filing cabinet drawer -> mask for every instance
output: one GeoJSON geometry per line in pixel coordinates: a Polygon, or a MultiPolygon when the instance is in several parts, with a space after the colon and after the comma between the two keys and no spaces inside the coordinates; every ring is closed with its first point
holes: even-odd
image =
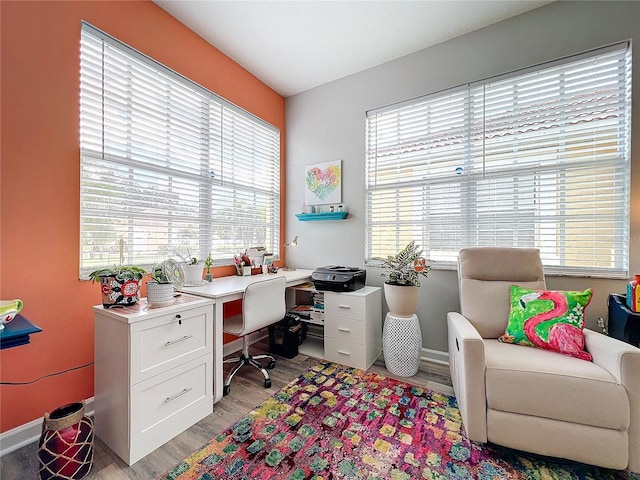
{"type": "Polygon", "coordinates": [[[325,315],[331,315],[362,320],[365,320],[366,308],[366,301],[365,297],[358,295],[357,292],[342,293],[338,294],[331,292],[325,292],[325,315]]]}
{"type": "Polygon", "coordinates": [[[366,324],[364,321],[327,315],[325,318],[325,322],[324,333],[325,337],[329,337],[362,345],[365,343],[367,333],[366,328],[366,324]]]}
{"type": "Polygon", "coordinates": [[[212,330],[212,308],[202,307],[169,314],[133,324],[131,330],[131,384],[150,378],[163,371],[202,355],[213,351],[212,346],[213,335],[212,330]]]}
{"type": "Polygon", "coordinates": [[[130,463],[135,462],[211,413],[213,409],[213,356],[207,355],[165,372],[132,387],[130,463]]]}
{"type": "Polygon", "coordinates": [[[354,343],[327,337],[325,336],[324,352],[326,360],[365,370],[368,369],[366,353],[366,349],[364,345],[356,344],[354,343]]]}

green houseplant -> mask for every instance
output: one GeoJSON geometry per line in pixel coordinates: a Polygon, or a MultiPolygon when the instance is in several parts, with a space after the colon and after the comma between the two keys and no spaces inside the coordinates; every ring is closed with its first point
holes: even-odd
{"type": "Polygon", "coordinates": [[[204,262],[206,269],[205,279],[209,282],[211,282],[213,278],[213,276],[210,269],[213,265],[213,259],[210,252],[204,262]]]}
{"type": "Polygon", "coordinates": [[[112,266],[96,270],[90,273],[89,277],[93,283],[99,282],[101,286],[102,303],[105,308],[132,305],[138,301],[142,278],[147,274],[146,270],[141,267],[130,265],[112,266]]]}
{"type": "Polygon", "coordinates": [[[411,241],[405,248],[395,255],[389,255],[386,259],[376,258],[382,262],[382,267],[389,270],[381,275],[388,278],[384,283],[400,286],[410,286],[421,287],[420,276],[428,277],[428,273],[431,267],[427,265],[426,260],[423,256],[423,252],[415,242],[411,241]]]}
{"type": "Polygon", "coordinates": [[[174,294],[174,279],[177,278],[176,274],[176,270],[182,273],[176,262],[172,260],[167,260],[153,266],[150,275],[150,279],[147,283],[147,301],[150,306],[161,306],[170,304],[173,300],[174,294]]]}
{"type": "Polygon", "coordinates": [[[385,298],[390,312],[393,316],[408,317],[413,315],[417,307],[420,283],[420,276],[427,277],[430,270],[426,260],[423,256],[423,252],[415,242],[411,242],[399,252],[386,258],[376,258],[387,271],[382,273],[382,276],[387,278],[384,285],[385,298]]]}

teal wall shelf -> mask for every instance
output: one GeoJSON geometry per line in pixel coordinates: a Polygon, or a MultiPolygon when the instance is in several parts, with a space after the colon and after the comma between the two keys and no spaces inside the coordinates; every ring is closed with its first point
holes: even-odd
{"type": "Polygon", "coordinates": [[[309,213],[305,213],[295,214],[299,221],[314,221],[337,220],[343,220],[347,217],[348,213],[344,211],[342,212],[331,212],[309,213]]]}

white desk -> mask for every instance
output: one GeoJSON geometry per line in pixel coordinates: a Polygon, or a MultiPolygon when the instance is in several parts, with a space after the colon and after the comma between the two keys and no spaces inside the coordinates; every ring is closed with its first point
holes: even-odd
{"type": "MultiPolygon", "coordinates": [[[[242,298],[246,288],[250,283],[273,276],[273,274],[260,274],[249,276],[230,276],[218,278],[201,286],[193,287],[183,287],[180,291],[195,295],[214,299],[213,336],[213,357],[214,380],[213,385],[214,403],[221,399],[223,394],[223,305],[228,302],[242,298]]],[[[285,271],[281,269],[276,275],[286,276],[288,286],[295,286],[311,280],[312,270],[299,270],[285,271]]]]}

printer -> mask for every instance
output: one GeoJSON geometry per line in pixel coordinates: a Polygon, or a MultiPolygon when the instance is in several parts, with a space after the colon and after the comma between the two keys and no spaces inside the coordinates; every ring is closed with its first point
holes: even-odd
{"type": "Polygon", "coordinates": [[[326,266],[317,268],[312,272],[312,280],[316,289],[322,291],[331,291],[340,292],[357,290],[365,286],[366,274],[366,270],[357,267],[335,266],[326,266]]]}

